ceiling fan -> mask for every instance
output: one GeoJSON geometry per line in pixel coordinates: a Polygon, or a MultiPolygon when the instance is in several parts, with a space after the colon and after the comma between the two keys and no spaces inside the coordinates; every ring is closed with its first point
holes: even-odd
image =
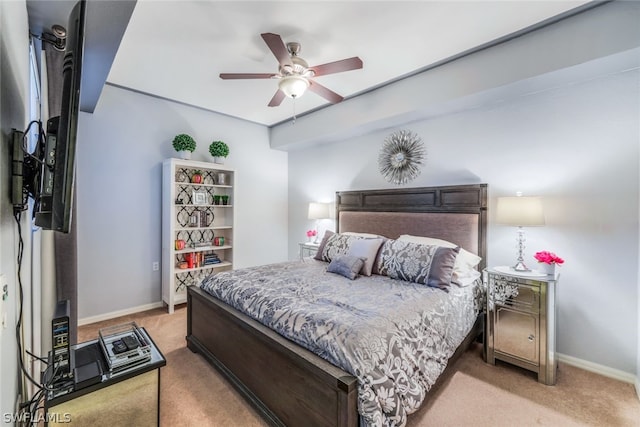
{"type": "Polygon", "coordinates": [[[220,79],[279,79],[279,88],[267,106],[274,107],[279,106],[285,97],[298,98],[308,89],[333,103],[340,103],[345,98],[313,80],[314,77],[363,68],[363,63],[360,58],[354,57],[320,65],[310,67],[306,61],[298,55],[302,46],[296,42],[290,42],[285,45],[280,35],[272,33],[262,33],[261,36],[278,61],[279,68],[277,73],[220,73],[220,79]]]}

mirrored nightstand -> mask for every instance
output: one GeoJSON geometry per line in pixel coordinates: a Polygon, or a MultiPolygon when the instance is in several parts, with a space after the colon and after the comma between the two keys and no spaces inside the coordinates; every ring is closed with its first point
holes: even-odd
{"type": "Polygon", "coordinates": [[[556,289],[559,275],[545,275],[534,272],[517,273],[508,267],[496,267],[483,270],[483,278],[487,291],[487,300],[485,330],[485,343],[484,354],[486,362],[493,364],[498,359],[538,373],[538,382],[548,385],[555,385],[557,368],[556,345],[556,289]]]}
{"type": "Polygon", "coordinates": [[[317,252],[319,248],[320,244],[320,242],[315,243],[313,242],[303,242],[299,243],[299,256],[302,261],[305,257],[314,256],[317,252]]]}

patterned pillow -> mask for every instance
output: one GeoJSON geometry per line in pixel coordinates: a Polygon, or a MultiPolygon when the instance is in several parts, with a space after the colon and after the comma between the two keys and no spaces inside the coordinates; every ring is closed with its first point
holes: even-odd
{"type": "Polygon", "coordinates": [[[384,243],[379,253],[378,262],[379,274],[388,276],[392,278],[404,280],[439,288],[448,291],[451,281],[455,260],[460,248],[448,248],[432,245],[425,245],[390,239],[384,243]]]}
{"type": "Polygon", "coordinates": [[[329,236],[326,240],[322,242],[315,258],[322,261],[329,262],[339,256],[347,254],[351,245],[354,241],[362,239],[363,237],[340,234],[341,233],[336,233],[329,236]]]}
{"type": "Polygon", "coordinates": [[[358,257],[347,255],[343,255],[335,258],[331,261],[327,269],[328,272],[339,274],[353,281],[356,278],[364,263],[363,259],[358,257]]]}
{"type": "Polygon", "coordinates": [[[322,254],[328,240],[331,236],[335,234],[334,232],[330,230],[326,230],[322,240],[316,253],[314,257],[314,259],[321,261],[323,261],[322,254]]]}

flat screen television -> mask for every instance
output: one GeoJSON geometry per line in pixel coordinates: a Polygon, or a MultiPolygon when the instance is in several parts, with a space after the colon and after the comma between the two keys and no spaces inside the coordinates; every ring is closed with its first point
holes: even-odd
{"type": "Polygon", "coordinates": [[[65,233],[69,232],[72,219],[78,118],[79,112],[81,77],[84,42],[85,20],[85,0],[81,0],[73,8],[70,14],[67,29],[67,37],[63,65],[63,80],[60,116],[54,117],[48,120],[46,132],[47,136],[42,156],[41,184],[39,194],[35,209],[35,224],[45,229],[59,231],[65,233]]]}

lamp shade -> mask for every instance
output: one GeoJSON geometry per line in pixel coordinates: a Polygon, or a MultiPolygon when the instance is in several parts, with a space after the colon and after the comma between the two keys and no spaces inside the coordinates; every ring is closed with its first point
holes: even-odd
{"type": "Polygon", "coordinates": [[[496,217],[496,223],[515,226],[541,226],[545,224],[541,198],[539,197],[499,197],[497,202],[496,217]]]}
{"type": "Polygon", "coordinates": [[[308,211],[308,219],[326,219],[330,218],[329,205],[328,203],[310,203],[308,211]]]}
{"type": "Polygon", "coordinates": [[[298,98],[304,94],[306,90],[309,86],[309,82],[306,78],[299,76],[294,75],[292,76],[286,76],[281,79],[279,83],[279,88],[287,97],[292,98],[298,98]]]}

